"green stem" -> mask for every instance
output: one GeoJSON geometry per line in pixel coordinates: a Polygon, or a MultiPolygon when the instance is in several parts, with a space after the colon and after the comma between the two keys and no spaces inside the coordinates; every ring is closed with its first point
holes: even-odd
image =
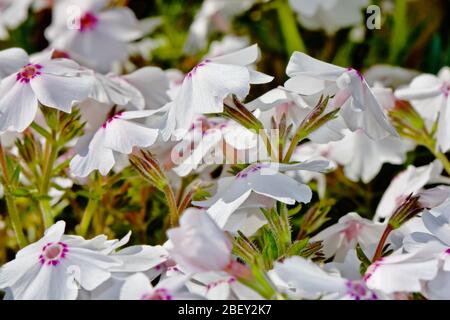
{"type": "Polygon", "coordinates": [[[292,140],[290,144],[287,152],[283,160],[283,163],[288,163],[290,160],[297,146],[298,143],[299,142],[294,139],[295,140],[292,140]]]}
{"type": "Polygon", "coordinates": [[[307,52],[302,38],[297,26],[297,23],[295,15],[290,6],[286,0],[280,0],[277,4],[277,10],[280,26],[283,36],[285,45],[285,49],[288,56],[290,56],[294,51],[307,52]]]}
{"type": "Polygon", "coordinates": [[[415,141],[417,141],[422,145],[426,147],[435,157],[437,159],[441,162],[445,170],[450,177],[450,162],[446,155],[438,150],[436,146],[436,142],[428,132],[429,131],[425,131],[425,135],[428,137],[425,140],[419,141],[416,138],[415,141]]]}
{"type": "Polygon", "coordinates": [[[98,200],[98,199],[93,197],[89,199],[88,204],[83,215],[80,225],[78,234],[83,237],[86,237],[88,231],[95,211],[97,210],[99,201],[98,200]]]}
{"type": "Polygon", "coordinates": [[[85,237],[88,233],[94,214],[98,208],[100,201],[102,197],[102,179],[97,171],[93,176],[90,191],[90,197],[88,203],[84,212],[79,226],[78,233],[80,236],[85,237]]]}
{"type": "MultiPolygon", "coordinates": [[[[43,176],[40,191],[42,195],[48,195],[54,164],[57,158],[58,152],[58,148],[55,142],[54,136],[51,140],[47,140],[46,153],[46,157],[44,165],[43,176]]],[[[48,198],[44,197],[39,202],[39,206],[43,215],[43,217],[45,228],[48,228],[53,225],[54,221],[50,201],[48,198]]]]}
{"type": "Polygon", "coordinates": [[[379,259],[382,255],[384,246],[387,239],[389,235],[393,230],[391,226],[389,225],[387,225],[385,230],[384,231],[376,249],[375,253],[372,259],[372,263],[379,259]]]}
{"type": "Polygon", "coordinates": [[[178,209],[175,197],[172,189],[168,183],[162,190],[166,197],[169,208],[169,215],[170,223],[171,227],[174,227],[178,225],[179,215],[178,209]]]}
{"type": "Polygon", "coordinates": [[[8,172],[5,155],[5,154],[2,146],[0,142],[0,163],[2,170],[3,174],[5,197],[7,208],[16,237],[18,245],[21,248],[25,247],[28,243],[25,236],[19,214],[16,207],[14,199],[10,194],[11,188],[8,172]]]}
{"type": "Polygon", "coordinates": [[[264,129],[257,130],[259,135],[266,147],[267,152],[269,156],[273,162],[278,162],[278,160],[273,149],[269,136],[266,133],[264,129]]]}
{"type": "Polygon", "coordinates": [[[228,272],[235,276],[238,281],[247,286],[251,288],[266,299],[271,300],[280,298],[276,291],[272,286],[269,279],[263,271],[256,267],[251,268],[246,266],[242,268],[247,268],[250,275],[246,276],[241,276],[238,274],[233,274],[236,272],[228,272]]]}
{"type": "Polygon", "coordinates": [[[444,169],[450,177],[450,162],[446,155],[441,152],[437,151],[434,147],[433,149],[430,149],[430,150],[437,159],[443,164],[444,168],[444,169]]]}
{"type": "Polygon", "coordinates": [[[403,0],[395,0],[395,10],[393,20],[393,25],[394,23],[392,34],[390,47],[389,62],[393,63],[397,62],[400,52],[404,47],[406,43],[408,36],[407,13],[407,1],[403,0]]]}
{"type": "Polygon", "coordinates": [[[301,129],[300,127],[299,129],[300,131],[296,133],[292,140],[290,144],[287,152],[283,160],[283,163],[289,163],[289,162],[299,143],[301,141],[305,138],[305,135],[301,129]]]}
{"type": "Polygon", "coordinates": [[[7,207],[13,228],[16,236],[17,242],[20,248],[22,248],[28,245],[28,243],[24,233],[22,225],[19,214],[16,207],[13,197],[9,195],[5,195],[5,196],[7,207]]]}

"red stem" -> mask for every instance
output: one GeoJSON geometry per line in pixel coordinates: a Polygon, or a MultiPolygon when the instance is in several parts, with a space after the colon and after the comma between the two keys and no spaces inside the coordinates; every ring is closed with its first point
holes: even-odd
{"type": "Polygon", "coordinates": [[[389,235],[392,231],[393,230],[391,226],[389,225],[387,225],[386,229],[385,229],[379,242],[376,250],[374,255],[372,259],[372,262],[374,262],[380,258],[382,254],[383,249],[386,241],[389,235]]]}

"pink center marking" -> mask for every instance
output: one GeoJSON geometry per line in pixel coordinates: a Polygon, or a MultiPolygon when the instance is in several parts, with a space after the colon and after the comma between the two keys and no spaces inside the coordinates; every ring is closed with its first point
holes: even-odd
{"type": "Polygon", "coordinates": [[[39,256],[39,261],[41,265],[49,265],[54,266],[58,265],[61,261],[61,260],[65,258],[68,252],[69,252],[68,245],[62,242],[58,242],[54,243],[50,242],[45,245],[42,249],[41,253],[39,256]]]}
{"type": "Polygon", "coordinates": [[[172,295],[170,295],[167,289],[161,288],[162,289],[157,289],[152,292],[151,293],[142,295],[141,300],[173,300],[173,299],[172,295]]]}
{"type": "Polygon", "coordinates": [[[346,282],[347,292],[353,299],[358,300],[378,300],[378,296],[366,287],[365,283],[364,283],[360,281],[350,281],[350,280],[346,282]]]}
{"type": "Polygon", "coordinates": [[[382,265],[383,258],[380,258],[369,266],[366,271],[365,276],[364,274],[363,280],[366,282],[371,278],[374,273],[378,268],[378,267],[382,265]]]}
{"type": "Polygon", "coordinates": [[[348,227],[344,230],[344,234],[348,242],[350,242],[358,236],[363,226],[359,223],[355,221],[350,221],[348,222],[347,223],[348,227]]]}
{"type": "Polygon", "coordinates": [[[105,129],[108,125],[109,124],[114,120],[117,119],[119,119],[122,114],[122,112],[120,112],[110,117],[102,124],[102,128],[105,129]]]}
{"type": "Polygon", "coordinates": [[[261,164],[255,164],[257,165],[252,165],[243,170],[236,175],[236,178],[241,179],[247,178],[249,174],[255,173],[260,171],[263,167],[264,168],[268,166],[261,164]]]}
{"type": "Polygon", "coordinates": [[[208,291],[220,285],[221,284],[231,284],[236,282],[236,278],[232,277],[228,278],[230,279],[215,281],[217,282],[213,282],[207,285],[207,289],[208,291]]]}
{"type": "Polygon", "coordinates": [[[28,83],[33,79],[38,76],[42,74],[41,70],[43,69],[43,66],[38,64],[27,64],[17,73],[16,77],[16,81],[22,83],[28,83]]]}
{"type": "Polygon", "coordinates": [[[203,67],[209,63],[211,61],[209,60],[204,60],[204,61],[195,66],[187,75],[188,78],[190,78],[196,73],[199,68],[203,67]]]}
{"type": "Polygon", "coordinates": [[[86,12],[80,19],[80,27],[79,31],[82,32],[91,31],[95,29],[97,27],[98,23],[98,18],[94,13],[90,12],[86,12]]]}

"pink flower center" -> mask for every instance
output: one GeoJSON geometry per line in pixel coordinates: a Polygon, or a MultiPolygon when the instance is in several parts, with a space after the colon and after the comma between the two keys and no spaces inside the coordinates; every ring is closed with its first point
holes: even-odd
{"type": "Polygon", "coordinates": [[[110,117],[102,124],[102,128],[104,128],[105,129],[108,125],[109,124],[114,120],[117,119],[119,119],[122,114],[122,112],[120,112],[110,117]]]}
{"type": "Polygon", "coordinates": [[[28,83],[33,79],[38,76],[42,74],[41,71],[43,67],[42,65],[36,64],[27,64],[17,73],[16,77],[16,81],[20,82],[21,83],[28,83]]]}
{"type": "Polygon", "coordinates": [[[161,288],[162,289],[157,289],[155,290],[151,293],[142,295],[141,300],[173,300],[173,299],[172,295],[170,295],[167,289],[161,288]]]}
{"type": "Polygon", "coordinates": [[[347,281],[346,284],[347,290],[347,294],[349,294],[353,299],[358,300],[376,300],[378,299],[377,295],[367,288],[365,284],[363,282],[359,281],[347,281]]]}
{"type": "Polygon", "coordinates": [[[39,261],[41,265],[50,265],[55,266],[59,264],[62,259],[64,259],[69,251],[67,244],[60,242],[54,243],[50,242],[45,245],[42,249],[41,253],[39,256],[39,261]]]}
{"type": "Polygon", "coordinates": [[[348,227],[344,230],[344,234],[348,242],[350,242],[357,237],[361,230],[363,226],[359,223],[355,221],[351,221],[347,222],[348,227]]]}
{"type": "Polygon", "coordinates": [[[91,31],[95,29],[98,23],[98,19],[96,15],[91,12],[86,12],[80,19],[80,32],[91,31]]]}

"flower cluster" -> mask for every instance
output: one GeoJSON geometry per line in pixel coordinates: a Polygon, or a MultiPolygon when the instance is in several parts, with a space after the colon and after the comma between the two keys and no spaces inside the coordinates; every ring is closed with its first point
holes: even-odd
{"type": "Polygon", "coordinates": [[[0,216],[0,290],[5,299],[69,300],[278,299],[341,299],[360,300],[399,299],[450,299],[450,158],[450,69],[444,66],[438,75],[409,73],[399,84],[393,84],[406,70],[386,67],[395,74],[378,76],[347,65],[332,64],[308,55],[299,36],[295,50],[286,45],[290,55],[283,69],[288,77],[283,80],[257,70],[265,51],[245,37],[231,36],[233,19],[255,7],[274,6],[280,16],[285,38],[297,19],[309,31],[323,30],[330,41],[339,29],[357,28],[363,21],[362,10],[370,1],[353,0],[313,1],[205,0],[194,17],[181,50],[190,57],[176,69],[153,67],[149,52],[165,46],[146,36],[164,23],[158,17],[139,20],[126,1],[92,0],[24,1],[0,1],[0,36],[6,39],[31,16],[51,11],[51,22],[42,33],[49,47],[29,54],[22,48],[11,47],[0,51],[0,141],[1,195],[7,211],[0,216]],[[212,30],[228,34],[222,40],[213,42],[206,53],[212,30]],[[425,163],[412,160],[420,153],[426,152],[425,163]],[[3,255],[7,247],[16,251],[15,257],[3,255]],[[377,178],[383,188],[370,190],[377,178]],[[388,166],[395,174],[385,172],[388,166]]]}

